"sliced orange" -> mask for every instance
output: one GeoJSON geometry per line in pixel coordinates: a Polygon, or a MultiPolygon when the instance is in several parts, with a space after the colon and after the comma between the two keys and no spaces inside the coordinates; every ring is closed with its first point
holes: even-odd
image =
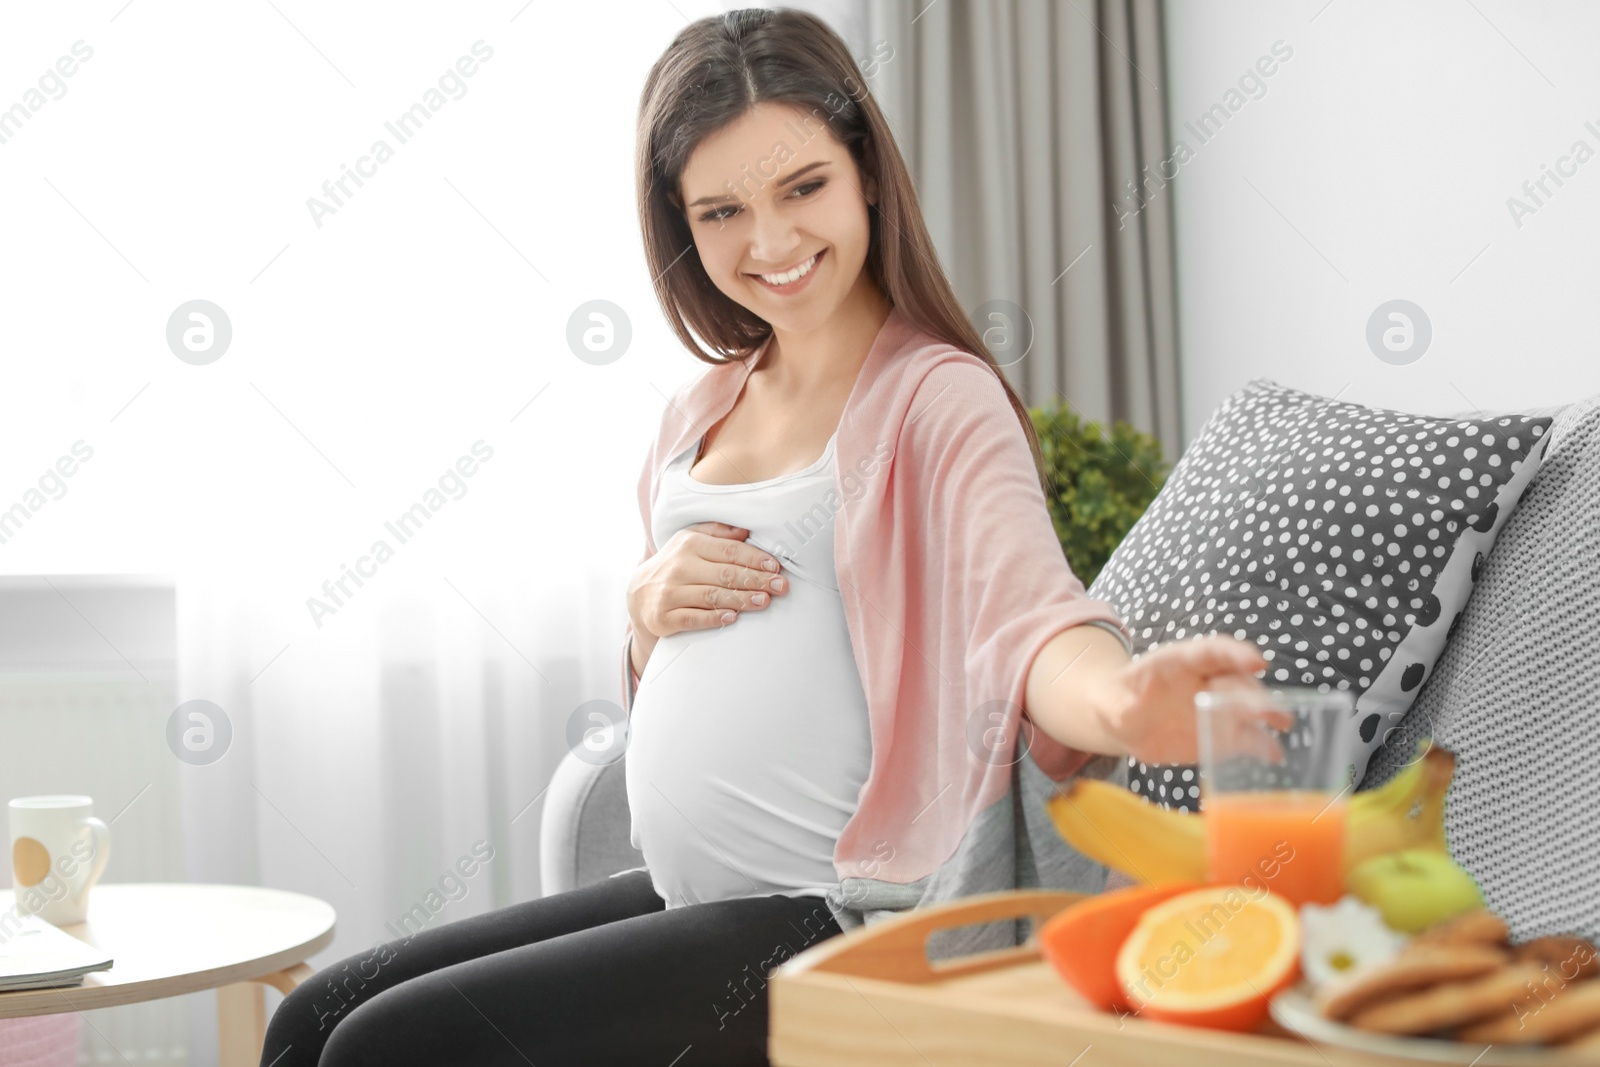
{"type": "Polygon", "coordinates": [[[1138,885],[1091,896],[1062,910],[1040,926],[1038,937],[1041,953],[1069,984],[1089,1003],[1101,1010],[1133,1010],[1126,1000],[1116,974],[1116,958],[1121,945],[1147,908],[1197,887],[1193,884],[1171,885],[1138,885]]]}
{"type": "Polygon", "coordinates": [[[1299,977],[1302,931],[1297,910],[1280,896],[1235,885],[1213,885],[1178,895],[1146,910],[1123,943],[1116,960],[1116,974],[1127,1000],[1143,1018],[1225,1030],[1254,1030],[1267,1017],[1269,999],[1299,977]]]}

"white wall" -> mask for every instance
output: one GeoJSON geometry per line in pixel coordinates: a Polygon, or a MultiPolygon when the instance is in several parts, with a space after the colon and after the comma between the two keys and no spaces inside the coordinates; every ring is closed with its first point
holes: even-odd
{"type": "Polygon", "coordinates": [[[1325,395],[1428,414],[1551,404],[1600,391],[1596,314],[1600,289],[1600,67],[1593,60],[1600,33],[1600,4],[1484,0],[1257,2],[1253,0],[1166,3],[1172,135],[1194,151],[1161,195],[1174,195],[1186,438],[1191,439],[1220,400],[1257,375],[1325,395]],[[1383,362],[1367,347],[1366,323],[1377,306],[1397,297],[1419,304],[1433,324],[1433,342],[1419,360],[1402,366],[1383,362]],[[1204,145],[1183,124],[1199,119],[1280,39],[1293,53],[1229,119],[1204,145]],[[1538,206],[1521,188],[1572,151],[1579,140],[1596,156],[1561,164],[1571,174],[1538,206]],[[1506,201],[1515,195],[1536,210],[1515,221],[1506,201]]]}

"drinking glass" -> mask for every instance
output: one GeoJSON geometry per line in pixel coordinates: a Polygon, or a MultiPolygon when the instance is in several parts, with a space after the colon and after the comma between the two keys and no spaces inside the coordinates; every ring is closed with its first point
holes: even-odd
{"type": "Polygon", "coordinates": [[[1273,892],[1295,904],[1332,904],[1344,895],[1343,868],[1347,800],[1354,788],[1354,701],[1348,691],[1290,687],[1207,690],[1196,695],[1199,732],[1201,811],[1205,826],[1209,880],[1273,892]]]}

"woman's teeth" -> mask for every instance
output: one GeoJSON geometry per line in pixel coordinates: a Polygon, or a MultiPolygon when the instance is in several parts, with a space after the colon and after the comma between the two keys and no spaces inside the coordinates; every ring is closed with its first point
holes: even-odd
{"type": "Polygon", "coordinates": [[[818,255],[814,255],[805,262],[787,272],[779,274],[761,274],[757,276],[772,285],[782,285],[792,282],[809,273],[816,261],[818,255]]]}

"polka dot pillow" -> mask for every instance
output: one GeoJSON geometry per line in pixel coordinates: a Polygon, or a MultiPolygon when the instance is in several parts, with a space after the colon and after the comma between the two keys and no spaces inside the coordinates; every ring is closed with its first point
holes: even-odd
{"type": "MultiPolygon", "coordinates": [[[[1260,378],[1224,401],[1179,459],[1162,490],[1101,571],[1088,593],[1112,604],[1127,624],[1137,654],[1168,641],[1218,633],[1256,642],[1268,661],[1267,684],[1350,690],[1355,697],[1356,779],[1407,709],[1444,647],[1495,537],[1537,469],[1550,417],[1511,416],[1469,420],[1417,416],[1318,397],[1260,378]]],[[[1167,808],[1198,810],[1200,790],[1194,767],[1149,766],[1130,759],[1129,787],[1167,808]]]]}

